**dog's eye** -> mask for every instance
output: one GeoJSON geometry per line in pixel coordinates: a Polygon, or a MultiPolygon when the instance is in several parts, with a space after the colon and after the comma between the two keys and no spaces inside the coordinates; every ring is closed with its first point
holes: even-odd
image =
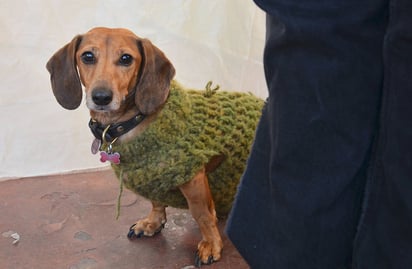
{"type": "Polygon", "coordinates": [[[96,59],[94,54],[92,52],[88,51],[84,52],[81,56],[81,59],[83,63],[88,64],[92,64],[96,63],[96,59]]]}
{"type": "Polygon", "coordinates": [[[125,66],[130,66],[133,61],[133,57],[131,55],[127,54],[123,54],[120,58],[119,60],[119,64],[125,66]]]}

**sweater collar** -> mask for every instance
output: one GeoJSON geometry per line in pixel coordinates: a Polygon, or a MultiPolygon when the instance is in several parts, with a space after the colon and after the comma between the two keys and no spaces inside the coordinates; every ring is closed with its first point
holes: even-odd
{"type": "Polygon", "coordinates": [[[104,125],[95,120],[91,118],[89,122],[89,127],[95,138],[101,141],[112,142],[117,138],[125,134],[134,128],[138,125],[145,119],[145,115],[139,113],[130,119],[125,121],[108,125],[104,125]]]}

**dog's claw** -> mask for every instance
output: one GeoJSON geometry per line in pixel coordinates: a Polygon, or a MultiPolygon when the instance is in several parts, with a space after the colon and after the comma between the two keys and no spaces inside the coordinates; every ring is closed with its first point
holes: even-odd
{"type": "Polygon", "coordinates": [[[129,231],[127,235],[128,239],[132,240],[138,238],[143,237],[141,236],[145,233],[143,231],[137,234],[135,232],[134,228],[136,224],[133,224],[129,229],[129,231]]]}
{"type": "Polygon", "coordinates": [[[134,223],[129,229],[129,231],[127,235],[128,239],[130,239],[130,240],[134,238],[135,234],[134,229],[133,229],[135,225],[134,223]]]}
{"type": "MultiPolygon", "coordinates": [[[[135,239],[142,238],[140,237],[144,236],[144,231],[142,231],[137,234],[136,233],[134,229],[134,228],[136,225],[137,224],[133,224],[129,229],[129,231],[127,235],[128,239],[132,240],[135,239]]],[[[165,224],[162,224],[153,234],[153,236],[161,232],[161,231],[165,226],[165,224]]]]}
{"type": "Polygon", "coordinates": [[[213,256],[209,256],[208,259],[208,261],[206,263],[202,262],[201,258],[200,257],[198,250],[195,255],[195,263],[194,261],[195,266],[199,268],[203,265],[209,265],[213,263],[214,261],[214,260],[213,256]]]}
{"type": "Polygon", "coordinates": [[[134,233],[134,231],[133,230],[129,230],[128,234],[127,235],[128,239],[131,239],[129,240],[133,239],[134,233]]]}
{"type": "Polygon", "coordinates": [[[198,252],[196,252],[195,257],[195,261],[194,263],[196,267],[200,268],[202,264],[202,261],[201,260],[198,252]]]}

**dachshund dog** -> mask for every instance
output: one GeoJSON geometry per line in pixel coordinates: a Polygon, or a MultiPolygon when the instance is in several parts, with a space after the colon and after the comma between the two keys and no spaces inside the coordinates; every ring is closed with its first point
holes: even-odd
{"type": "MultiPolygon", "coordinates": [[[[104,142],[109,150],[102,155],[105,159],[116,158],[116,163],[127,163],[127,153],[113,154],[110,148],[128,143],[142,136],[151,126],[156,124],[162,112],[166,110],[168,100],[172,97],[172,87],[175,69],[163,52],[146,39],[140,38],[127,29],[114,29],[98,27],[91,30],[85,34],[75,36],[72,41],[59,50],[51,57],[46,66],[51,76],[52,90],[59,104],[67,109],[76,109],[82,100],[84,86],[86,103],[92,119],[89,125],[98,142],[104,142]]],[[[218,230],[214,199],[210,187],[209,174],[227,160],[227,156],[222,152],[212,157],[172,191],[181,194],[200,229],[203,238],[198,245],[195,262],[197,266],[214,262],[220,259],[223,246],[221,237],[218,230]]],[[[128,188],[152,200],[152,210],[145,219],[137,221],[130,229],[128,236],[131,240],[140,236],[152,236],[162,229],[166,221],[165,209],[169,204],[156,197],[150,196],[150,191],[156,192],[156,184],[146,193],[125,183],[128,188]]],[[[256,97],[256,108],[245,108],[243,111],[254,110],[259,112],[248,129],[252,130],[252,136],[247,139],[252,140],[263,102],[256,97]]],[[[159,167],[174,166],[165,162],[158,163],[159,167]]],[[[248,151],[251,143],[239,145],[248,151]]],[[[237,176],[241,174],[244,167],[240,167],[237,176]]],[[[146,158],[142,152],[139,160],[146,158]]],[[[226,131],[221,131],[219,135],[224,136],[226,131]]],[[[120,179],[127,181],[127,175],[120,179]]],[[[170,157],[161,155],[166,160],[170,157]]],[[[99,144],[97,148],[103,148],[99,144]]]]}

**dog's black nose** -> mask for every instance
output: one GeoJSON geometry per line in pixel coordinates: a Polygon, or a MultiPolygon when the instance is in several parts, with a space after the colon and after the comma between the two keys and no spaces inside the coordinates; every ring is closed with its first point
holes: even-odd
{"type": "Polygon", "coordinates": [[[113,98],[113,94],[112,91],[106,88],[97,88],[92,91],[92,98],[93,102],[97,105],[107,105],[111,102],[113,98]]]}

